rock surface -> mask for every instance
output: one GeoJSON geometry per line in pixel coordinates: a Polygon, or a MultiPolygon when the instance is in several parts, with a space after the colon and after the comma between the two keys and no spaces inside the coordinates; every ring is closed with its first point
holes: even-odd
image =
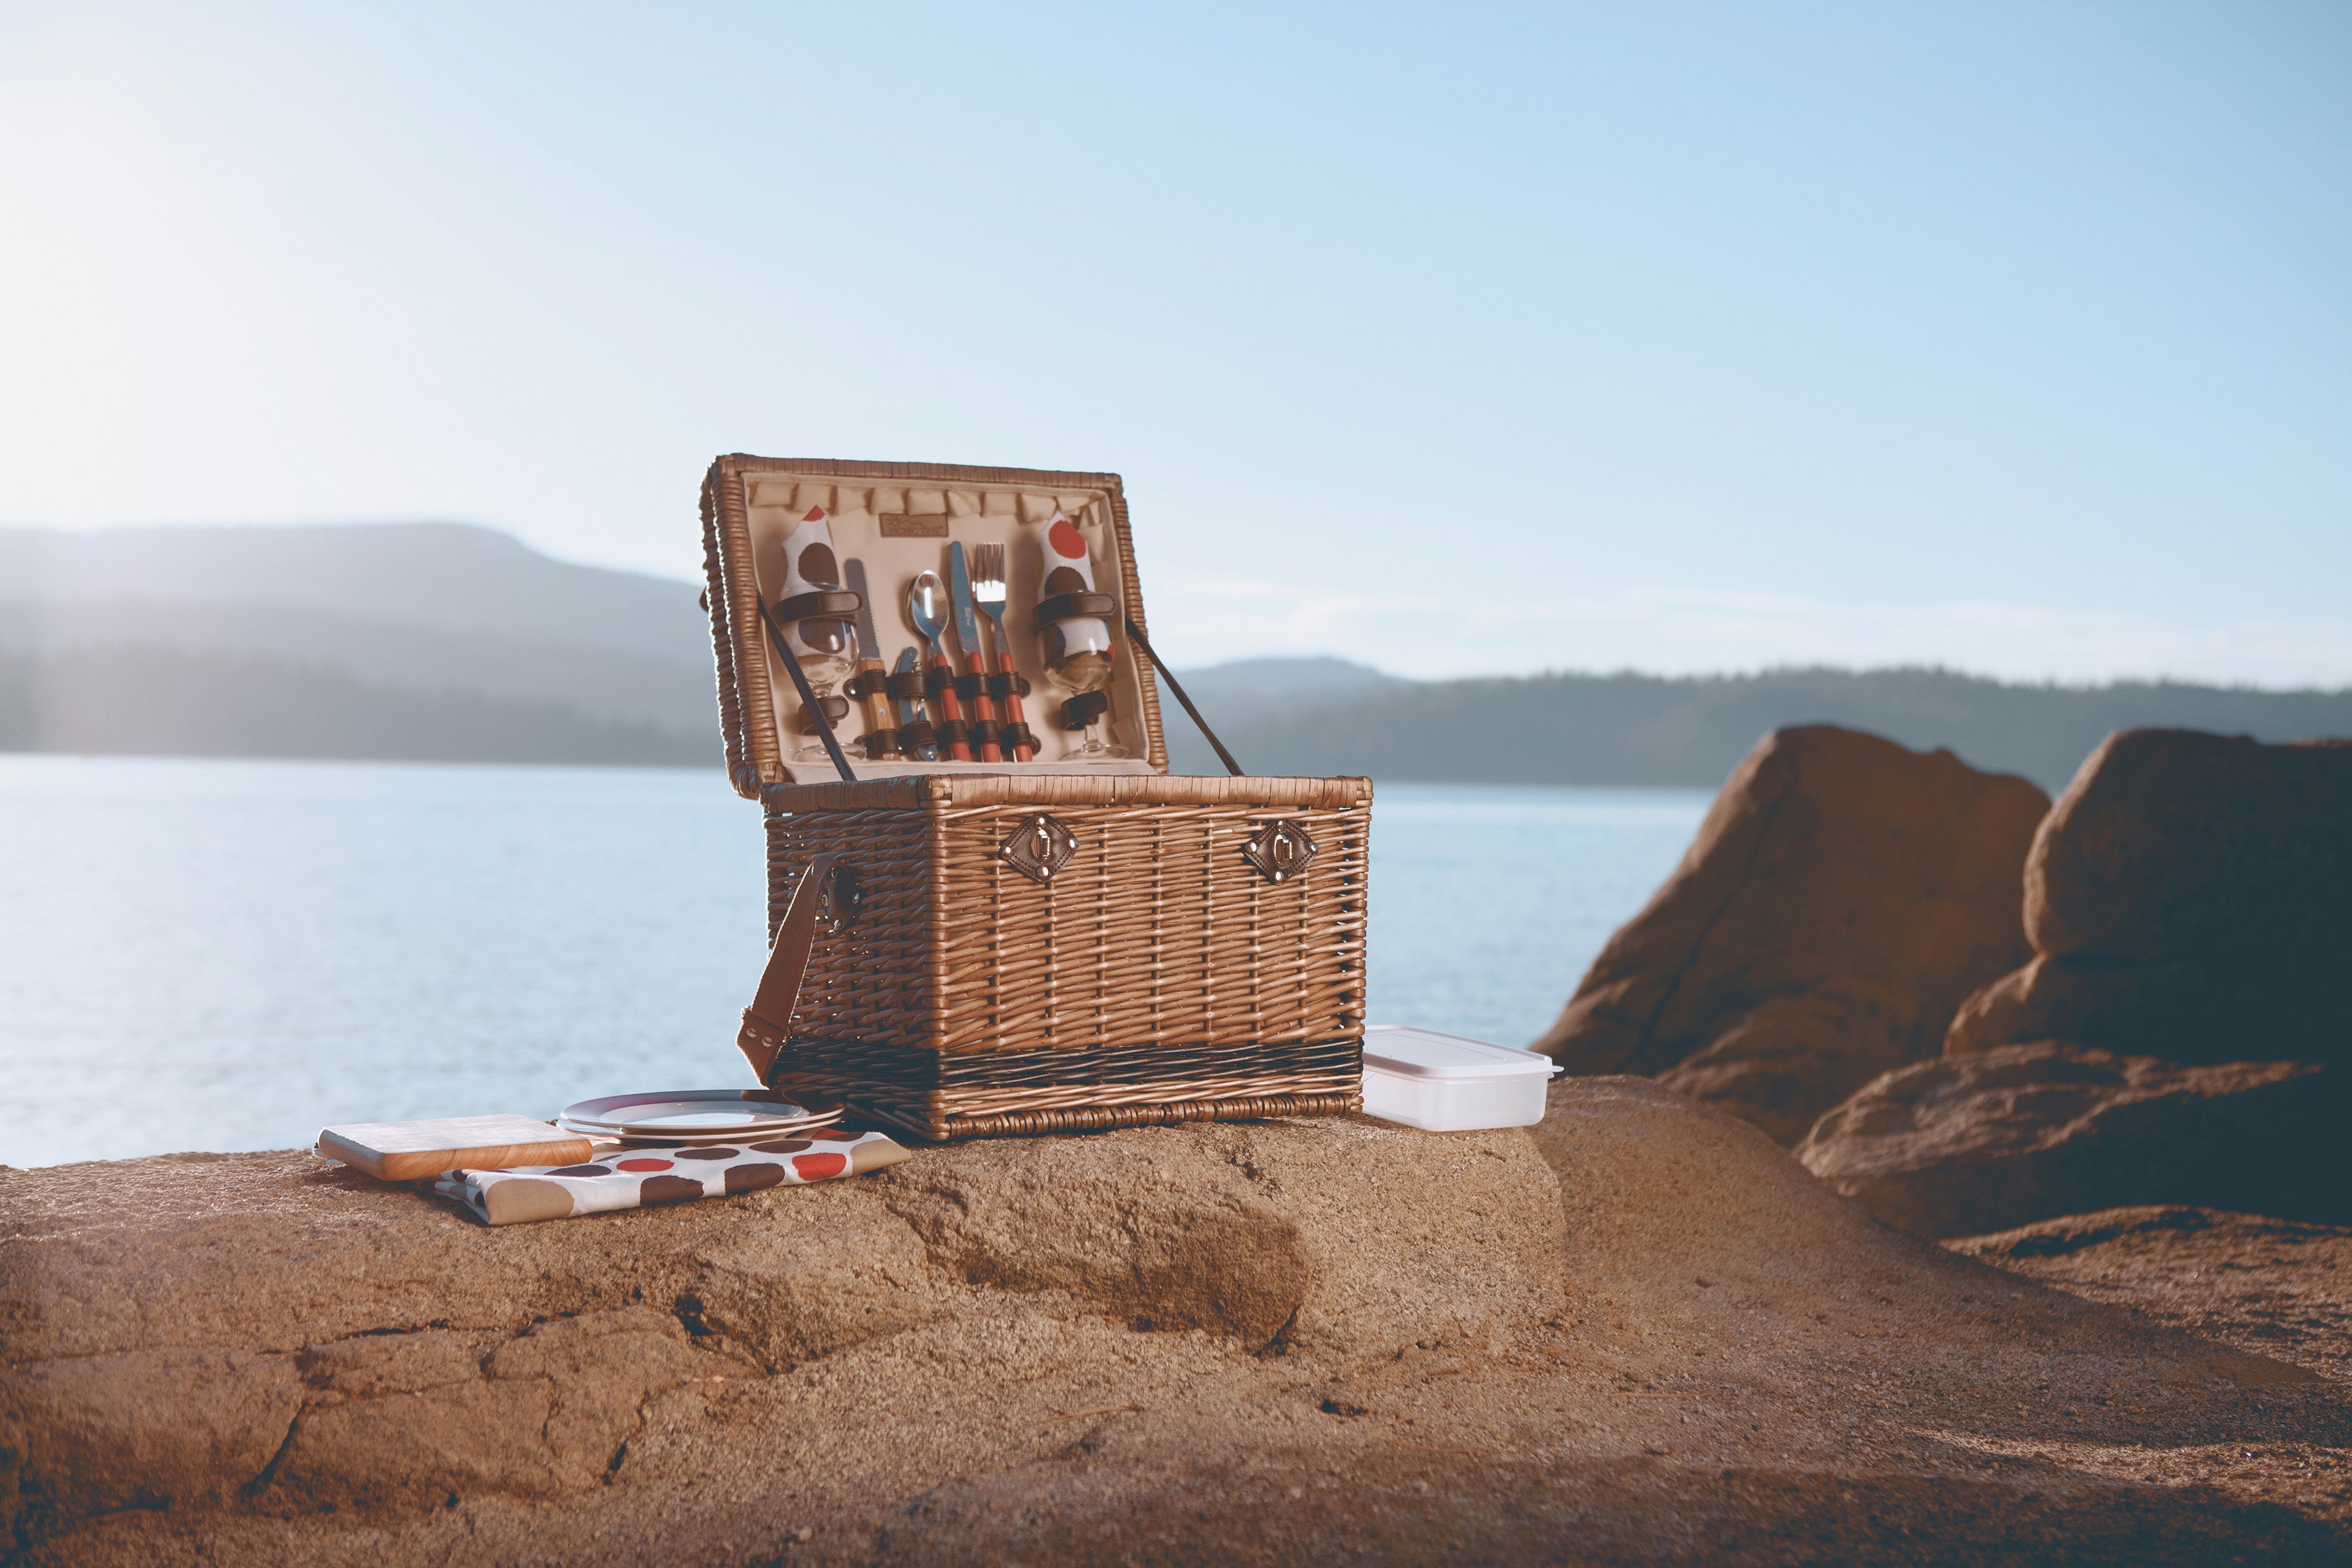
{"type": "Polygon", "coordinates": [[[2109,736],[2061,795],[2036,836],[2025,868],[2024,923],[2035,953],[2031,962],[1969,997],[1952,1021],[1945,1048],[1958,1054],[2046,1038],[2198,1063],[2280,1056],[2352,1066],[2352,1018],[2338,984],[2352,931],[2352,742],[2274,745],[2186,731],[2128,731],[2109,736]]]}
{"type": "Polygon", "coordinates": [[[852,1182],[499,1231],[295,1154],[192,1156],[0,1173],[0,1437],[17,1552],[30,1563],[918,1563],[1660,1561],[1723,1563],[2200,1562],[2219,1553],[2311,1561],[2352,1551],[2343,1497],[2307,1478],[2195,1461],[2159,1485],[2137,1479],[2147,1447],[2216,1455],[2251,1427],[2305,1447],[2352,1443],[2343,1385],[2021,1280],[1877,1225],[1836,1198],[1753,1128],[1635,1079],[1561,1081],[1549,1120],[1532,1131],[1433,1136],[1362,1121],[1157,1129],[921,1151],[908,1165],[852,1182]]]}
{"type": "MultiPolygon", "coordinates": [[[[1947,1247],[2081,1295],[2130,1309],[2154,1321],[2186,1328],[2253,1353],[2274,1357],[2341,1381],[2352,1380],[2352,1226],[2305,1224],[2207,1208],[2133,1206],[2050,1220],[2004,1232],[1948,1241],[1947,1247]]],[[[2341,1485],[2352,1488],[2352,1455],[2327,1456],[2341,1485]]]]}
{"type": "Polygon", "coordinates": [[[2199,1204],[2305,1217],[2352,1218],[2352,1184],[2342,1178],[2340,1130],[2349,1105],[2327,1068],[2290,1061],[2193,1066],[2044,1042],[1920,1062],[1884,1076],[1822,1117],[1796,1152],[1805,1167],[1884,1221],[1925,1236],[1949,1237],[1991,1232],[2055,1216],[2137,1204],[2199,1204]]]}
{"type": "Polygon", "coordinates": [[[2029,956],[2019,911],[2021,867],[2048,798],[2026,780],[1978,773],[1947,752],[1920,754],[1877,737],[1823,725],[1780,731],[1763,741],[1731,775],[1675,873],[1599,955],[1560,1017],[1536,1046],[1576,1074],[1641,1073],[1744,1117],[1786,1145],[1800,1140],[1820,1114],[1884,1071],[1936,1053],[1960,1000],[2029,956]]]}

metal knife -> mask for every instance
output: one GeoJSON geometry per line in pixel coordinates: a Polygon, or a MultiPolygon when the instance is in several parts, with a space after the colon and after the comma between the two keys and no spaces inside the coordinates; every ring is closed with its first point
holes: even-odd
{"type": "MultiPolygon", "coordinates": [[[[964,548],[961,540],[950,543],[950,591],[957,629],[968,672],[985,682],[986,670],[964,548]]],[[[977,721],[985,727],[982,733],[986,737],[980,747],[982,760],[992,763],[1003,761],[995,735],[994,708],[983,684],[978,691],[973,703],[977,721]]]]}
{"type": "Polygon", "coordinates": [[[866,570],[862,558],[845,558],[842,563],[845,584],[860,598],[856,619],[856,636],[858,658],[857,671],[864,692],[862,700],[866,720],[866,733],[870,735],[892,729],[888,698],[880,689],[885,671],[866,570]]]}

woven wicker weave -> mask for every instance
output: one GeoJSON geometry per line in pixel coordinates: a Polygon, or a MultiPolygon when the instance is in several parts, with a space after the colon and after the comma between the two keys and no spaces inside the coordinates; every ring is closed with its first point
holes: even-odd
{"type": "MultiPolygon", "coordinates": [[[[933,1139],[1342,1111],[1359,1105],[1370,783],[1358,779],[1023,774],[1018,766],[845,783],[781,784],[769,695],[742,679],[766,658],[731,636],[727,584],[748,582],[748,534],[730,544],[728,494],[748,465],[809,472],[818,465],[729,458],[714,467],[704,497],[722,703],[736,786],[756,785],[766,814],[771,938],[810,861],[831,855],[855,879],[857,907],[842,930],[817,937],[785,1031],[747,1015],[746,1032],[774,1088],[846,1101],[864,1116],[933,1139]],[[1042,811],[1075,837],[1076,850],[1044,886],[1021,873],[999,852],[1026,818],[1042,811]],[[1304,871],[1276,882],[1243,853],[1252,837],[1272,824],[1289,823],[1318,846],[1304,871]]],[[[829,465],[825,473],[984,482],[1087,483],[1118,492],[1118,477],[896,465],[829,465]]],[[[1166,766],[1149,670],[1143,679],[1154,766],[1166,766]]],[[[1124,608],[1140,618],[1129,550],[1124,608]]]]}

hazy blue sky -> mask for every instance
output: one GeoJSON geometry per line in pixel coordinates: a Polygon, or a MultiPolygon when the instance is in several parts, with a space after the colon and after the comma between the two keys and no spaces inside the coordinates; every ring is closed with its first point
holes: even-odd
{"type": "Polygon", "coordinates": [[[1949,4],[1263,8],[58,5],[16,3],[0,20],[0,521],[72,524],[435,516],[486,521],[571,557],[692,574],[697,481],[717,451],[1117,468],[1128,477],[1155,626],[1182,660],[1333,650],[1407,673],[1936,660],[2000,674],[2352,680],[2352,4],[1949,4]]]}

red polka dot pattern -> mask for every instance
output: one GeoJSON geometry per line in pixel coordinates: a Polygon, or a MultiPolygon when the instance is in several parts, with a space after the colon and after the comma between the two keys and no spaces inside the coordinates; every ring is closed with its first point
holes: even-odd
{"type": "Polygon", "coordinates": [[[836,1129],[744,1148],[715,1146],[667,1150],[664,1154],[640,1153],[594,1163],[497,1171],[454,1170],[420,1185],[461,1203],[478,1218],[493,1224],[577,1215],[730,1195],[827,1180],[883,1168],[910,1157],[903,1148],[881,1133],[844,1131],[836,1129]],[[510,1190],[506,1201],[494,1200],[498,1186],[514,1180],[531,1184],[510,1190]],[[561,1210],[568,1196],[568,1215],[561,1210]]]}

